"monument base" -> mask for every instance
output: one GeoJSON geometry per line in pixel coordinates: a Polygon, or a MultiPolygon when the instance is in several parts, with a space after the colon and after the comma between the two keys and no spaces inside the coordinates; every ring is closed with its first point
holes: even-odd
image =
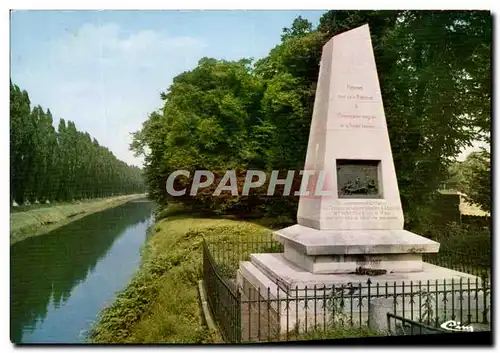
{"type": "MultiPolygon", "coordinates": [[[[350,274],[313,274],[292,264],[281,254],[251,254],[251,261],[241,262],[237,275],[237,283],[244,296],[253,300],[241,302],[248,312],[254,313],[253,322],[260,320],[267,323],[271,317],[273,324],[272,330],[277,334],[285,334],[296,329],[302,331],[307,328],[325,327],[333,322],[341,324],[365,325],[375,309],[377,301],[386,301],[393,313],[411,319],[419,318],[429,304],[428,294],[435,298],[430,301],[432,308],[441,317],[460,317],[462,308],[467,308],[473,322],[479,322],[484,309],[485,296],[480,279],[471,275],[423,262],[423,270],[419,272],[405,273],[389,273],[377,276],[350,274]]],[[[244,321],[244,326],[251,323],[244,321]]]]}
{"type": "Polygon", "coordinates": [[[316,274],[352,273],[361,271],[384,272],[419,272],[423,270],[422,254],[393,254],[355,255],[307,255],[299,251],[294,246],[286,245],[284,253],[284,258],[301,268],[316,274]]]}
{"type": "Polygon", "coordinates": [[[396,291],[400,290],[403,282],[409,286],[427,285],[427,281],[431,281],[432,291],[436,286],[450,286],[453,280],[456,286],[461,280],[465,287],[469,282],[471,286],[476,286],[476,279],[479,285],[479,277],[423,262],[422,271],[403,273],[388,273],[374,276],[366,274],[347,273],[339,274],[315,274],[301,268],[288,261],[282,253],[270,253],[266,254],[254,254],[250,255],[251,261],[240,262],[239,277],[238,281],[241,286],[243,278],[254,286],[257,291],[260,287],[261,293],[267,293],[269,287],[275,296],[279,292],[284,297],[289,295],[302,297],[306,295],[306,289],[309,296],[315,291],[327,290],[333,286],[337,287],[346,286],[366,286],[370,278],[372,288],[379,287],[379,291],[388,289],[387,294],[394,293],[394,283],[397,287],[396,291]]]}

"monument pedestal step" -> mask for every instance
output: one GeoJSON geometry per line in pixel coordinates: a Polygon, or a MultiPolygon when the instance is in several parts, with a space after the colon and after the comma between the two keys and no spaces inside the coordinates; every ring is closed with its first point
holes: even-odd
{"type": "Polygon", "coordinates": [[[275,236],[285,247],[284,257],[296,266],[315,274],[329,274],[352,273],[360,269],[377,270],[381,272],[423,272],[422,253],[438,253],[440,244],[431,240],[405,230],[320,230],[297,224],[274,232],[275,236]]]}
{"type": "Polygon", "coordinates": [[[275,238],[286,246],[288,244],[307,255],[357,255],[382,254],[435,253],[439,251],[440,244],[429,239],[403,229],[399,230],[320,230],[297,224],[291,226],[274,232],[275,238]]]}
{"type": "Polygon", "coordinates": [[[422,254],[399,254],[349,255],[322,255],[318,256],[312,255],[307,255],[298,251],[295,247],[287,244],[284,251],[284,256],[287,260],[301,268],[315,274],[330,274],[351,273],[359,271],[371,272],[375,271],[382,272],[419,272],[423,270],[422,254]]]}
{"type": "Polygon", "coordinates": [[[429,280],[433,290],[451,289],[452,280],[457,287],[461,279],[465,289],[468,284],[473,288],[480,284],[480,280],[476,276],[423,262],[422,271],[405,273],[388,273],[376,276],[355,274],[356,273],[332,274],[315,274],[301,268],[288,261],[282,253],[269,253],[267,254],[251,254],[251,262],[240,262],[240,275],[250,282],[256,288],[260,288],[262,294],[267,296],[268,288],[271,288],[271,296],[284,298],[288,295],[295,297],[322,295],[323,289],[327,291],[331,290],[332,286],[339,287],[343,285],[347,287],[353,286],[358,288],[361,284],[363,293],[368,291],[368,278],[371,282],[370,287],[372,291],[383,291],[387,294],[400,293],[405,290],[402,285],[410,286],[411,283],[416,288],[420,285],[426,287],[429,280]]]}

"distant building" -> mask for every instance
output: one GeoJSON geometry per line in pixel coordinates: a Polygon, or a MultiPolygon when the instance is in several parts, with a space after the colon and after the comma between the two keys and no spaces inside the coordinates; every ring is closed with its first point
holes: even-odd
{"type": "Polygon", "coordinates": [[[482,210],[479,206],[467,202],[466,198],[466,194],[460,192],[455,190],[447,189],[437,191],[442,195],[456,195],[458,203],[458,210],[461,216],[468,216],[489,217],[490,213],[482,210]]]}

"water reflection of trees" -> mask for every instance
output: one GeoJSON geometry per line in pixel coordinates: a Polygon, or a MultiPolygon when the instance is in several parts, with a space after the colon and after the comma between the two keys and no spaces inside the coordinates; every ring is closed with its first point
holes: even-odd
{"type": "Polygon", "coordinates": [[[35,327],[36,323],[44,320],[47,315],[50,303],[57,308],[68,300],[74,287],[85,280],[88,274],[92,272],[97,264],[108,252],[116,239],[129,227],[134,227],[138,222],[146,222],[151,215],[153,203],[131,202],[122,206],[91,215],[60,228],[46,235],[30,238],[15,244],[10,248],[11,258],[11,339],[14,343],[22,340],[23,328],[35,327]]]}

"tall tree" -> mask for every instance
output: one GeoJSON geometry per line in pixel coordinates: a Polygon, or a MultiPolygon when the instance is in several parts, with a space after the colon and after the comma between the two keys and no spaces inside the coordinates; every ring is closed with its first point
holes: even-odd
{"type": "Polygon", "coordinates": [[[313,31],[312,23],[306,19],[305,19],[300,16],[298,16],[293,22],[291,28],[283,28],[283,33],[280,40],[284,41],[289,38],[304,35],[309,33],[313,31]]]}
{"type": "Polygon", "coordinates": [[[11,82],[10,89],[10,116],[10,154],[11,186],[10,199],[20,204],[27,201],[31,202],[53,200],[65,201],[90,197],[98,197],[142,191],[144,187],[141,169],[131,166],[119,160],[107,149],[101,146],[86,133],[78,131],[74,123],[70,121],[60,120],[56,131],[53,125],[53,119],[50,110],[45,111],[39,106],[35,106],[31,111],[29,98],[27,92],[21,90],[11,82]]]}
{"type": "Polygon", "coordinates": [[[481,207],[484,211],[491,212],[491,196],[492,192],[491,185],[491,160],[490,153],[484,149],[482,150],[473,152],[468,155],[464,162],[460,163],[459,167],[461,178],[461,182],[459,185],[460,191],[464,192],[467,196],[468,201],[481,207]]]}

